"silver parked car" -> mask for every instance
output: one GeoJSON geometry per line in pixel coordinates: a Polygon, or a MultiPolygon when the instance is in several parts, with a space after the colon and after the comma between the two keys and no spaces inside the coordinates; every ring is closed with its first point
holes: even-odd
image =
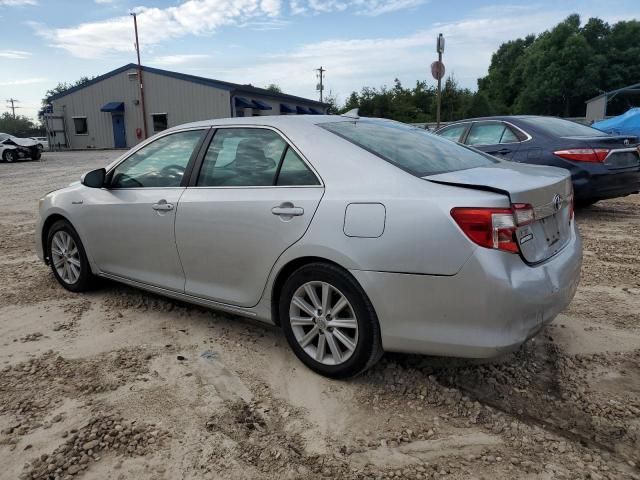
{"type": "Polygon", "coordinates": [[[385,350],[462,357],[492,357],[519,347],[568,305],[576,290],[581,264],[581,244],[573,218],[572,185],[566,169],[508,163],[413,127],[387,120],[350,116],[270,116],[216,120],[193,123],[169,129],[141,143],[106,168],[84,174],[82,181],[48,194],[40,200],[37,240],[39,254],[64,288],[73,291],[87,290],[95,277],[103,277],[190,302],[281,325],[293,352],[312,370],[334,378],[356,375],[376,362],[385,350]]]}

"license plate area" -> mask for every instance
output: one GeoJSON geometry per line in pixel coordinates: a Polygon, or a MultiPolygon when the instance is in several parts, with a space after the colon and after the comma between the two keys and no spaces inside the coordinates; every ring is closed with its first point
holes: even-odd
{"type": "Polygon", "coordinates": [[[551,247],[560,241],[561,235],[558,226],[558,221],[555,214],[540,220],[546,240],[548,246],[551,247]]]}
{"type": "Polygon", "coordinates": [[[616,153],[612,153],[605,161],[604,164],[609,168],[614,168],[612,169],[635,167],[640,164],[640,155],[637,149],[633,151],[624,151],[616,153]]]}

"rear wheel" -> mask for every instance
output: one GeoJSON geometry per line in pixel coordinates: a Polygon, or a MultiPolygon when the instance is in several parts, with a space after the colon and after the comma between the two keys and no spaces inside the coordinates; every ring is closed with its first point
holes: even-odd
{"type": "Polygon", "coordinates": [[[39,160],[41,157],[41,150],[37,148],[33,149],[32,148],[31,154],[30,156],[32,160],[39,160]]]}
{"type": "Polygon", "coordinates": [[[47,251],[52,271],[58,282],[66,289],[75,292],[82,292],[90,289],[93,283],[94,278],[82,243],[78,235],[71,225],[66,220],[59,220],[52,225],[47,234],[47,251]]]}
{"type": "Polygon", "coordinates": [[[279,303],[279,312],[282,326],[289,344],[296,355],[307,366],[318,373],[333,378],[345,378],[357,375],[375,364],[383,354],[378,320],[372,305],[365,293],[352,276],[342,269],[333,265],[321,263],[314,263],[302,267],[294,272],[284,284],[279,303]]]}
{"type": "Polygon", "coordinates": [[[2,157],[4,161],[8,162],[8,163],[16,161],[18,157],[17,156],[16,152],[13,150],[5,150],[3,153],[2,157]]]}

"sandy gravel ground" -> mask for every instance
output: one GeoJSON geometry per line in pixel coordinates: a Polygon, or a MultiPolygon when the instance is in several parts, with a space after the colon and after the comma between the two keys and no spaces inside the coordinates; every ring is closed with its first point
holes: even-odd
{"type": "Polygon", "coordinates": [[[279,479],[338,478],[615,479],[640,477],[640,197],[602,202],[576,215],[586,244],[583,279],[573,304],[551,326],[513,355],[487,364],[420,356],[386,355],[376,368],[358,379],[344,382],[326,380],[303,367],[289,350],[279,330],[229,315],[190,306],[109,282],[90,294],[72,295],[58,286],[49,270],[37,260],[33,245],[36,201],[43,194],[77,179],[82,172],[106,164],[118,154],[111,152],[45,153],[42,162],[0,164],[0,441],[0,478],[167,479],[279,479]]]}

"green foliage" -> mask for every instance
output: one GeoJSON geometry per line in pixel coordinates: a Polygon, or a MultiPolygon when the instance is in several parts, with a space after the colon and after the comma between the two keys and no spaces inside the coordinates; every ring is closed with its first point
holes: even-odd
{"type": "Polygon", "coordinates": [[[41,127],[35,124],[26,116],[18,115],[14,118],[10,112],[3,112],[0,116],[0,132],[5,133],[19,137],[43,136],[41,127]]]}
{"type": "MultiPolygon", "coordinates": [[[[425,81],[417,81],[414,88],[405,88],[397,78],[392,89],[384,86],[378,89],[365,86],[359,93],[352,92],[339,113],[343,113],[354,108],[359,108],[360,115],[370,117],[382,117],[409,123],[436,122],[437,101],[436,88],[425,81]]],[[[441,115],[441,121],[451,121],[471,116],[481,116],[491,114],[492,110],[486,95],[479,96],[467,89],[461,89],[452,74],[445,80],[442,92],[441,115]]]]}
{"type": "Polygon", "coordinates": [[[276,93],[282,93],[282,91],[279,85],[272,83],[266,87],[266,90],[276,93]]]}
{"type": "Polygon", "coordinates": [[[640,81],[640,22],[635,20],[619,22],[612,26],[597,18],[591,18],[582,27],[579,15],[571,15],[553,28],[537,36],[529,36],[502,44],[493,56],[487,76],[478,80],[479,95],[484,95],[496,114],[535,114],[569,116],[582,116],[585,112],[585,101],[603,91],[621,87],[640,81]]]}

